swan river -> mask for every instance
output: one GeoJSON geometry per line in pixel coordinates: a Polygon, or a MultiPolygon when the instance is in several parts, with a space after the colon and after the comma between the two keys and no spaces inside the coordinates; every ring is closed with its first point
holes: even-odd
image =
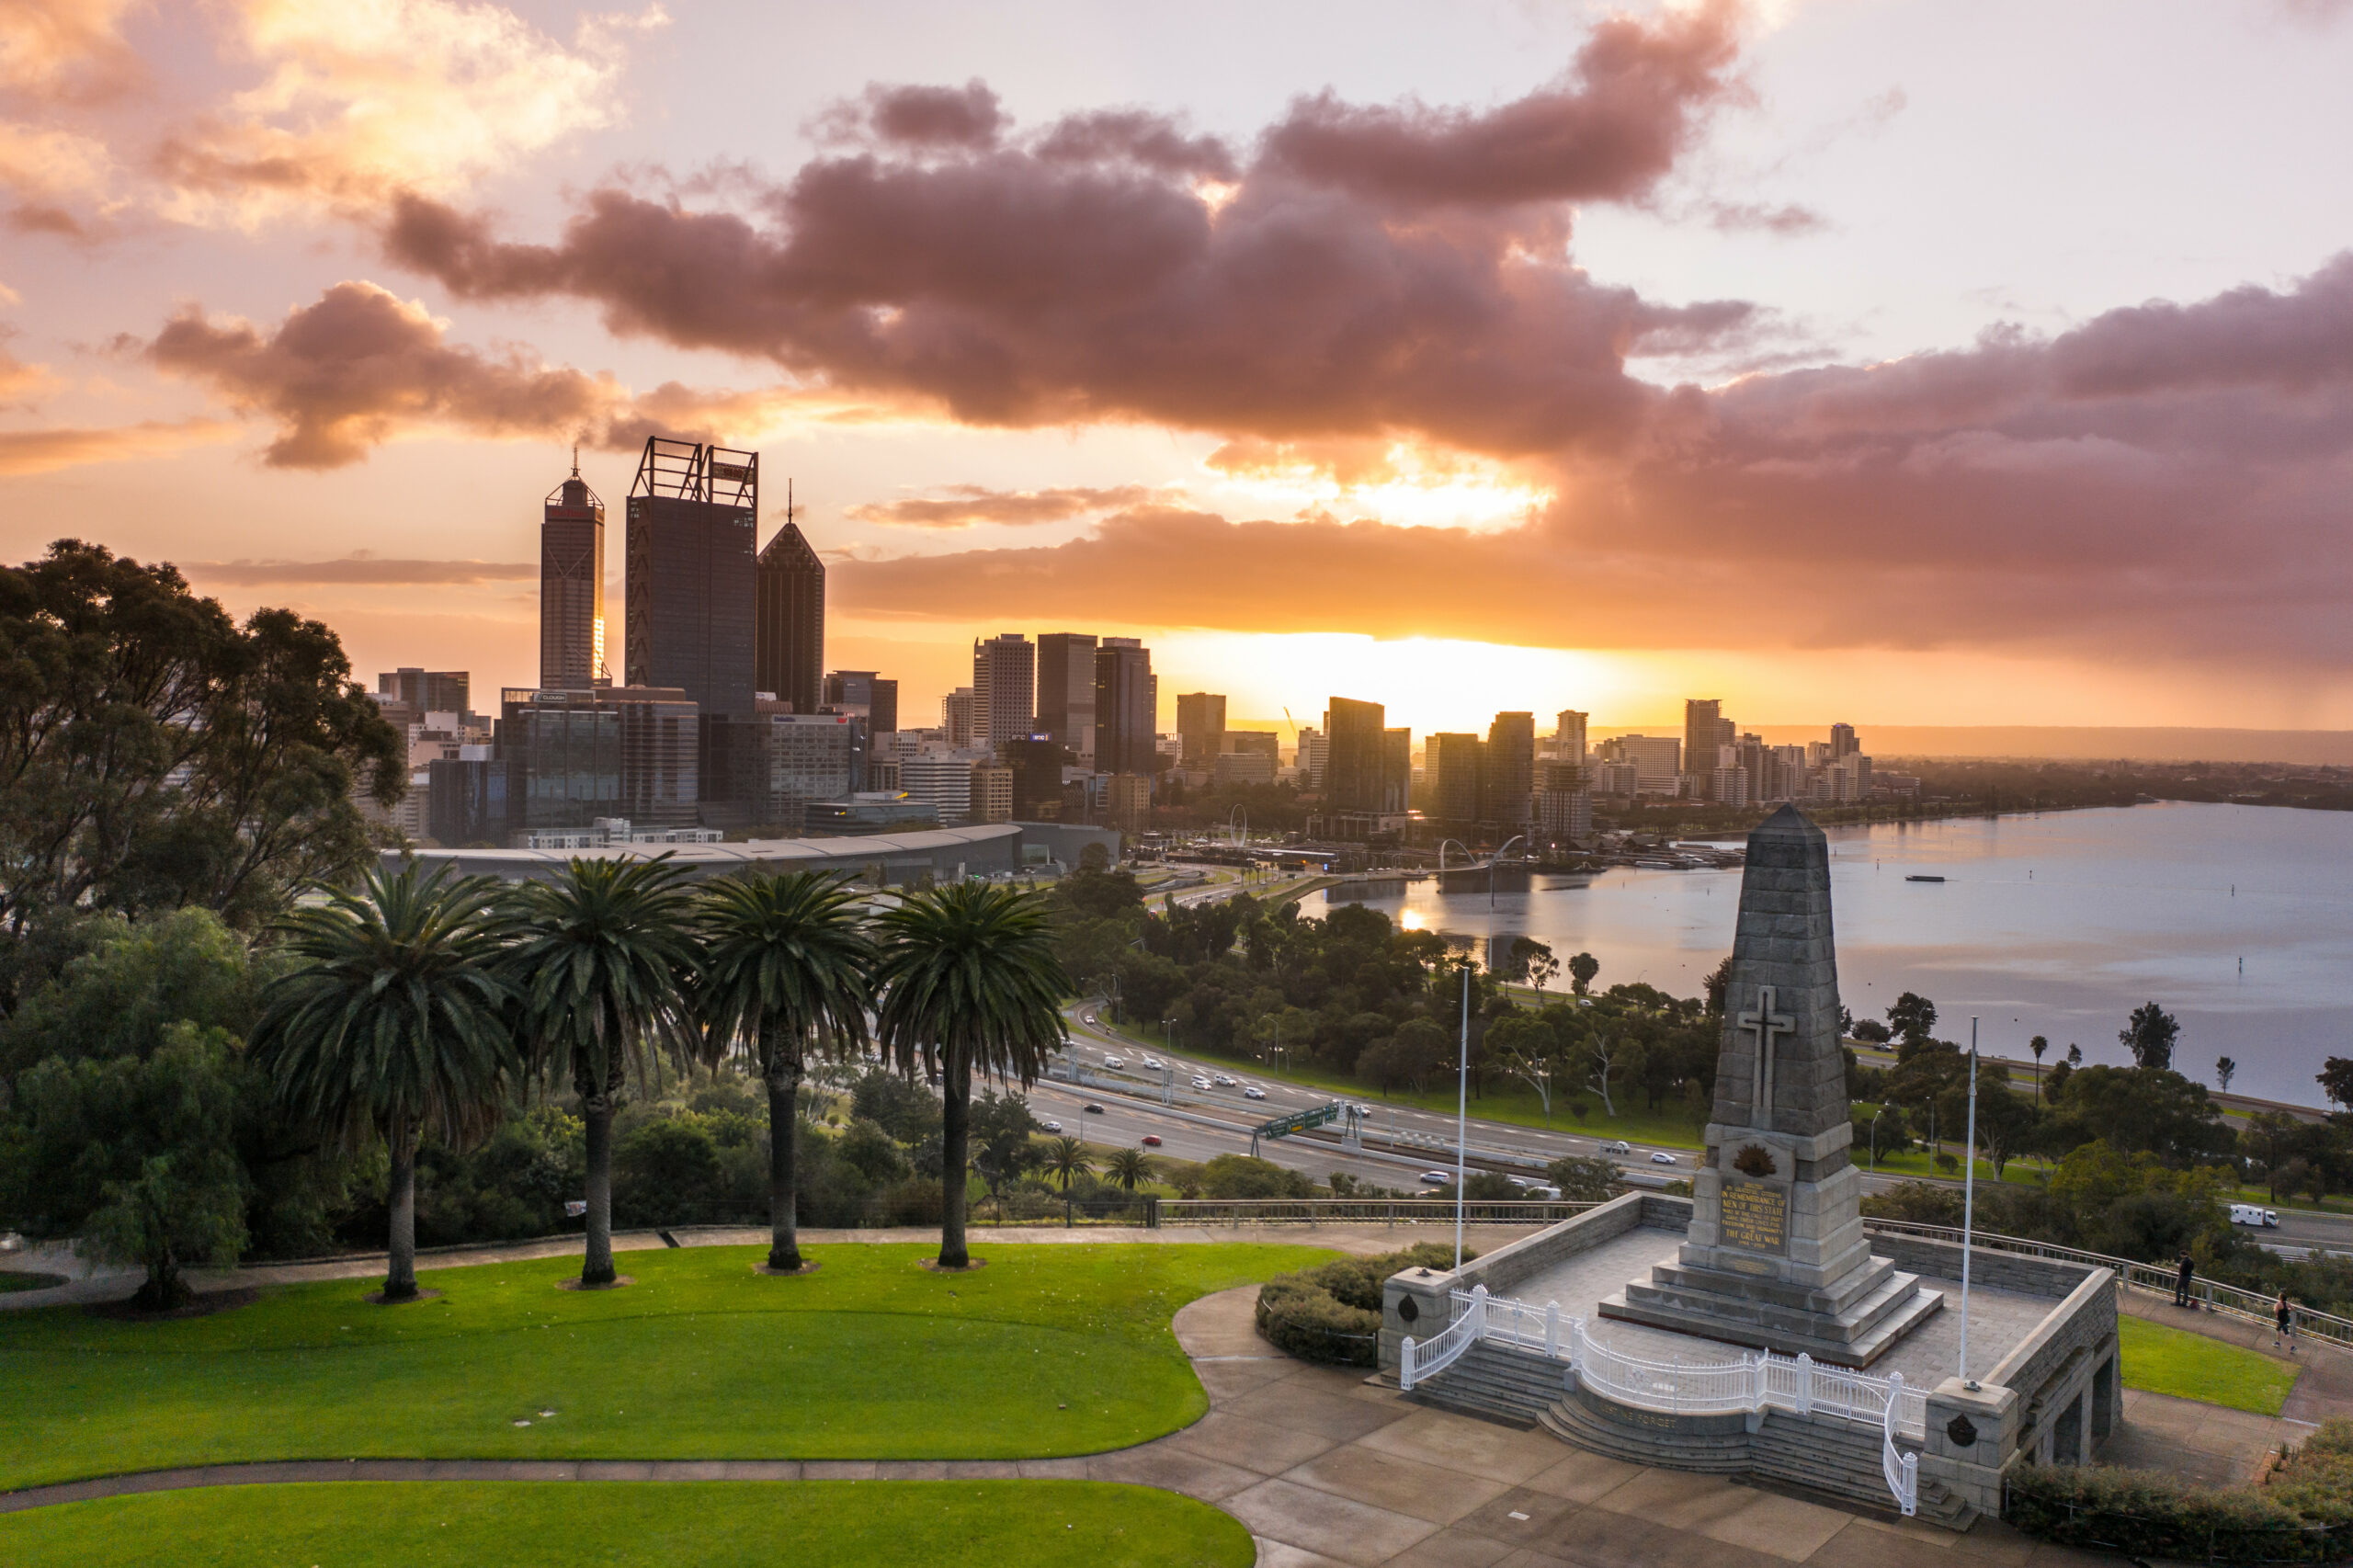
{"type": "MultiPolygon", "coordinates": [[[[1986,1051],[2025,1060],[2029,1036],[2048,1036],[2053,1063],[2075,1042],[2088,1062],[2130,1062],[2117,1037],[2133,1006],[2155,999],[2182,1022],[2176,1068],[2212,1085],[2217,1057],[2235,1059],[2234,1092],[2318,1106],[2325,1101],[2313,1077],[2328,1055],[2353,1055],[2353,813],[2196,802],[1829,829],[1842,996],[1856,1017],[1879,1017],[1906,989],[1929,997],[1938,1008],[1938,1035],[1966,1044],[1973,1014],[1986,1051]]],[[[1408,926],[1478,938],[1524,934],[1549,944],[1562,961],[1585,949],[1601,962],[1596,986],[1639,981],[1690,996],[1730,949],[1740,871],[1631,869],[1575,877],[1540,877],[1529,892],[1439,893],[1430,881],[1409,883],[1404,895],[1362,901],[1408,926]]],[[[1304,901],[1303,913],[1323,913],[1321,894],[1304,901]]]]}

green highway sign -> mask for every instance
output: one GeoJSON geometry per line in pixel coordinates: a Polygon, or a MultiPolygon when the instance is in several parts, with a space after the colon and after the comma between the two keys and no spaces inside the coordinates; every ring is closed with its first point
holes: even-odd
{"type": "Polygon", "coordinates": [[[1259,1140],[1279,1138],[1339,1120],[1346,1111],[1342,1102],[1334,1101],[1323,1106],[1291,1113],[1272,1119],[1252,1130],[1252,1153],[1256,1155],[1259,1140]]]}

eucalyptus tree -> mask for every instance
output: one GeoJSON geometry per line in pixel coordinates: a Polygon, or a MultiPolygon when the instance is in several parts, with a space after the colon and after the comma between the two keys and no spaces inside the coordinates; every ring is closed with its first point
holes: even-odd
{"type": "Polygon", "coordinates": [[[706,961],[697,998],[709,1052],[740,1054],[765,1083],[768,1099],[770,1142],[771,1270],[798,1271],[796,1166],[799,1091],[813,1060],[840,1061],[863,1051],[871,997],[867,976],[874,957],[856,893],[835,875],[805,870],[779,876],[754,875],[725,879],[707,890],[700,914],[706,961]]]}
{"type": "Polygon", "coordinates": [[[389,1262],[382,1300],[389,1303],[415,1298],[415,1175],[417,1148],[426,1136],[462,1148],[496,1127],[522,1068],[508,1028],[515,990],[501,966],[512,929],[494,879],[449,877],[446,867],[428,874],[413,860],[396,874],[369,869],[356,888],[333,890],[322,903],[295,909],[278,923],[295,965],[269,984],[252,1051],[281,1109],[349,1149],[381,1138],[388,1151],[389,1262]]]}
{"type": "Polygon", "coordinates": [[[566,1080],[579,1098],[585,1130],[585,1245],[581,1284],[598,1287],[615,1282],[610,1233],[612,1126],[620,1096],[633,1080],[641,1088],[662,1064],[684,1070],[706,1056],[689,997],[702,968],[695,902],[686,885],[687,871],[665,856],[653,859],[574,859],[553,880],[526,885],[514,899],[522,931],[506,954],[506,971],[518,992],[518,1013],[526,1056],[537,1076],[566,1080]]]}
{"type": "Polygon", "coordinates": [[[1059,1003],[1073,988],[1053,949],[1054,926],[1046,899],[1008,886],[964,882],[911,893],[878,917],[881,953],[875,977],[880,996],[876,1031],[883,1050],[910,1075],[919,1069],[937,1076],[944,1090],[941,1267],[967,1267],[966,1219],[972,1085],[976,1071],[1031,1085],[1066,1035],[1059,1003]]]}

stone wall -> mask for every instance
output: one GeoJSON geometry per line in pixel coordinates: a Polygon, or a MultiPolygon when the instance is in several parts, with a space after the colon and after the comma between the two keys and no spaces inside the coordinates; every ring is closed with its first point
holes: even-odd
{"type": "MultiPolygon", "coordinates": [[[[2074,1293],[2092,1272],[2108,1272],[2085,1264],[1996,1251],[1980,1245],[1972,1251],[1970,1264],[1971,1282],[2003,1290],[2063,1299],[2074,1293]]],[[[1906,1234],[1872,1232],[1868,1220],[1865,1224],[1872,1254],[1891,1259],[1899,1269],[1943,1279],[1960,1279],[1962,1254],[1960,1244],[1906,1234]]]]}
{"type": "Polygon", "coordinates": [[[1999,1510],[2003,1473],[2020,1461],[2083,1463],[2120,1409],[2115,1276],[2109,1269],[2015,1257],[2007,1260],[2075,1270],[2079,1281],[2034,1330],[1984,1377],[1977,1389],[1948,1378],[1927,1395],[1927,1438],[1920,1471],[1984,1513],[1999,1510]]]}

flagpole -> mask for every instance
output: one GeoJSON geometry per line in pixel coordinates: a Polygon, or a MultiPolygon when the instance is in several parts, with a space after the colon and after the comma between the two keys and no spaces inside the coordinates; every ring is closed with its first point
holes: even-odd
{"type": "Polygon", "coordinates": [[[1471,989],[1471,968],[1467,960],[1462,967],[1462,1004],[1458,1085],[1458,1122],[1456,1187],[1457,1200],[1454,1267],[1459,1271],[1462,1264],[1466,1160],[1467,1109],[1467,1054],[1471,989]]]}
{"type": "Polygon", "coordinates": [[[1977,1392],[1979,1384],[1970,1378],[1967,1365],[1971,1268],[1973,1232],[1974,1126],[1977,1099],[1978,1070],[1978,1019],[1972,1016],[1969,1066],[1970,1079],[1965,1150],[1964,1211],[1959,1376],[1967,1391],[1977,1392]]]}

